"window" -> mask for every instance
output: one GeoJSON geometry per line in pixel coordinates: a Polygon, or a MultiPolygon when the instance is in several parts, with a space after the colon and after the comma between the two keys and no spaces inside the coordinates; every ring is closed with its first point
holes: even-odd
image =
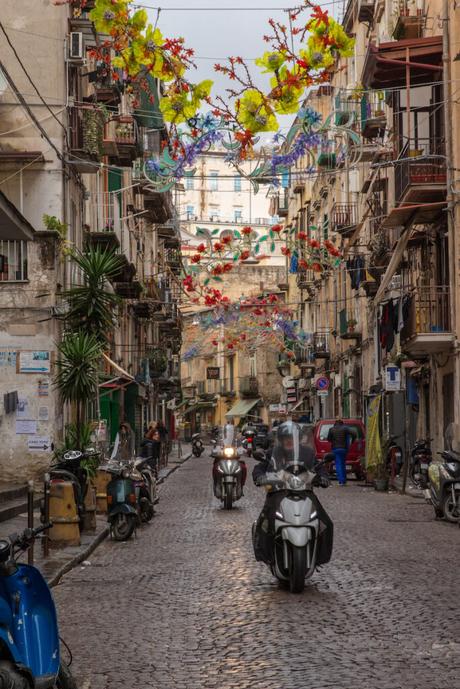
{"type": "Polygon", "coordinates": [[[237,192],[241,192],[242,188],[242,181],[240,176],[234,178],[234,191],[237,192]]]}
{"type": "Polygon", "coordinates": [[[187,220],[189,220],[193,219],[195,215],[194,206],[192,205],[187,205],[186,210],[187,220]]]}
{"type": "Polygon", "coordinates": [[[213,191],[217,191],[218,189],[218,175],[219,175],[218,171],[212,170],[210,172],[210,190],[213,191]]]}
{"type": "Polygon", "coordinates": [[[209,210],[210,220],[213,221],[218,221],[220,216],[220,207],[216,205],[210,205],[209,210]]]}
{"type": "Polygon", "coordinates": [[[238,223],[242,222],[242,208],[234,208],[234,222],[238,222],[238,223]]]}
{"type": "Polygon", "coordinates": [[[0,240],[0,281],[24,281],[28,279],[27,270],[27,242],[20,240],[0,240]]]}
{"type": "MultiPolygon", "coordinates": [[[[329,432],[334,425],[329,423],[325,423],[320,425],[319,440],[322,441],[327,441],[328,436],[329,432]]],[[[358,440],[363,438],[363,432],[361,426],[351,423],[353,424],[344,424],[354,431],[358,440]]]]}
{"type": "Polygon", "coordinates": [[[252,377],[256,377],[257,375],[257,368],[256,353],[252,353],[249,358],[250,370],[250,376],[252,377]]]}
{"type": "Polygon", "coordinates": [[[228,367],[228,376],[229,390],[232,391],[234,390],[234,359],[236,359],[232,356],[227,359],[228,367]]]}
{"type": "Polygon", "coordinates": [[[186,189],[189,190],[193,190],[194,188],[194,178],[190,176],[187,176],[186,179],[186,189]]]}

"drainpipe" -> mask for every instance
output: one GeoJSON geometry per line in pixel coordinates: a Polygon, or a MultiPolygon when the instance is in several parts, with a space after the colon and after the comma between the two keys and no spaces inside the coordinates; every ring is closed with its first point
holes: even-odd
{"type": "MultiPolygon", "coordinates": [[[[443,77],[444,87],[443,91],[444,105],[444,117],[446,152],[447,212],[448,232],[449,262],[450,304],[451,330],[457,335],[456,303],[457,299],[457,274],[456,259],[457,255],[454,218],[455,206],[452,188],[454,182],[452,172],[453,159],[452,118],[451,87],[451,59],[449,25],[449,0],[443,0],[443,77]]],[[[454,372],[455,390],[459,389],[460,380],[459,363],[459,355],[457,351],[454,361],[454,372]]],[[[460,422],[459,404],[456,400],[454,408],[454,420],[456,424],[460,422]]]]}

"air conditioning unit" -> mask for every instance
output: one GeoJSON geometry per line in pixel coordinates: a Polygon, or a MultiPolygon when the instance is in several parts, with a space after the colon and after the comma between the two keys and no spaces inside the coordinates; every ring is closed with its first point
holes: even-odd
{"type": "Polygon", "coordinates": [[[83,61],[84,55],[84,49],[83,32],[71,32],[69,40],[69,60],[74,61],[83,61]]]}

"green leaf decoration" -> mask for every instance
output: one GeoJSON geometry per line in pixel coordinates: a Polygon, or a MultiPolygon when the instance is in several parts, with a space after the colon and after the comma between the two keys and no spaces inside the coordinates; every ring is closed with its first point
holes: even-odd
{"type": "Polygon", "coordinates": [[[258,241],[261,243],[267,240],[268,239],[268,235],[266,234],[259,237],[258,241]]]}
{"type": "Polygon", "coordinates": [[[165,148],[162,156],[164,163],[169,166],[176,167],[176,162],[171,156],[168,149],[166,148],[165,148]]]}
{"type": "Polygon", "coordinates": [[[214,236],[218,234],[221,231],[218,229],[214,229],[211,234],[214,236]]]}
{"type": "Polygon", "coordinates": [[[210,283],[210,278],[207,278],[205,279],[203,284],[206,286],[210,283]]]}
{"type": "Polygon", "coordinates": [[[236,150],[240,148],[241,146],[242,145],[238,142],[230,142],[223,140],[222,143],[223,147],[227,149],[228,150],[236,150]]]}
{"type": "Polygon", "coordinates": [[[274,234],[273,230],[270,229],[269,232],[269,237],[273,239],[274,238],[274,234]]]}
{"type": "Polygon", "coordinates": [[[257,243],[254,248],[255,255],[256,254],[258,254],[260,250],[260,245],[261,244],[257,243]]]}
{"type": "Polygon", "coordinates": [[[184,177],[191,177],[195,175],[197,169],[196,167],[192,169],[184,171],[184,177]]]}
{"type": "Polygon", "coordinates": [[[235,238],[240,239],[241,239],[241,235],[239,231],[235,229],[233,233],[235,238]]]}
{"type": "Polygon", "coordinates": [[[271,252],[274,252],[275,250],[275,243],[274,240],[271,244],[270,249],[271,252]]]}
{"type": "Polygon", "coordinates": [[[239,253],[235,253],[233,256],[233,260],[234,262],[238,261],[239,257],[239,253]]]}
{"type": "Polygon", "coordinates": [[[196,235],[199,236],[206,236],[208,231],[203,228],[196,227],[196,235]]]}
{"type": "Polygon", "coordinates": [[[213,279],[214,281],[219,282],[223,282],[223,279],[222,278],[218,276],[214,276],[213,279]]]}

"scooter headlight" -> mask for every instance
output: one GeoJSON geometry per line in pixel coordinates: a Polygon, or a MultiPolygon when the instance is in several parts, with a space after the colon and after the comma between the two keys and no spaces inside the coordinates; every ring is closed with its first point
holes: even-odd
{"type": "Polygon", "coordinates": [[[288,488],[292,490],[301,490],[305,489],[306,485],[304,481],[298,477],[296,476],[290,476],[287,483],[288,483],[288,488]]]}
{"type": "Polygon", "coordinates": [[[122,471],[122,476],[124,479],[128,479],[130,477],[130,473],[131,473],[129,468],[128,467],[124,467],[122,471]]]}
{"type": "Polygon", "coordinates": [[[226,447],[225,449],[224,447],[224,455],[227,457],[233,457],[235,453],[235,452],[234,448],[230,447],[226,447]]]}

